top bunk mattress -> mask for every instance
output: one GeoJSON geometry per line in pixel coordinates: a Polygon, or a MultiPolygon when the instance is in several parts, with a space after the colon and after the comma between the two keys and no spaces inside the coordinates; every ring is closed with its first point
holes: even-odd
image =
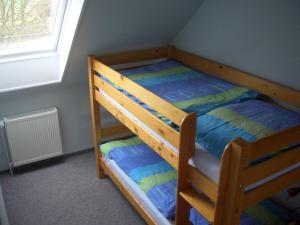
{"type": "MultiPolygon", "coordinates": [[[[238,86],[198,71],[192,69],[184,65],[177,61],[168,59],[164,61],[146,66],[130,69],[119,70],[120,73],[130,79],[186,112],[195,112],[199,115],[202,115],[216,108],[229,103],[237,102],[241,102],[248,99],[253,99],[257,97],[258,93],[250,90],[244,87],[238,86]]],[[[137,98],[131,95],[119,87],[113,84],[118,89],[133,99],[147,109],[153,112],[151,108],[137,98]]],[[[107,79],[100,75],[101,78],[111,83],[107,79]]]]}
{"type": "MultiPolygon", "coordinates": [[[[168,59],[164,61],[146,66],[130,69],[119,70],[120,73],[161,97],[187,112],[197,112],[197,125],[196,142],[199,149],[203,149],[209,152],[219,160],[227,144],[232,140],[239,137],[251,142],[300,123],[300,115],[290,111],[268,103],[256,100],[258,93],[216,78],[185,66],[177,61],[168,59]]],[[[155,114],[171,126],[171,123],[134,96],[109,81],[104,77],[100,75],[100,77],[137,102],[145,108],[155,114]]],[[[110,101],[119,104],[110,97],[110,101]]],[[[124,108],[120,104],[119,107],[124,108]]]]}

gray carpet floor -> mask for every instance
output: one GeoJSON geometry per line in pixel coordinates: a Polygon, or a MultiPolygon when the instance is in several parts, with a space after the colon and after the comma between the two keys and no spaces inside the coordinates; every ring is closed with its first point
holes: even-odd
{"type": "Polygon", "coordinates": [[[107,178],[100,180],[96,178],[94,157],[91,151],[67,157],[64,161],[46,166],[48,167],[31,169],[20,172],[13,177],[8,174],[3,174],[1,177],[2,187],[7,208],[9,220],[11,225],[115,225],[124,225],[145,224],[141,218],[114,185],[111,180],[107,178]]]}

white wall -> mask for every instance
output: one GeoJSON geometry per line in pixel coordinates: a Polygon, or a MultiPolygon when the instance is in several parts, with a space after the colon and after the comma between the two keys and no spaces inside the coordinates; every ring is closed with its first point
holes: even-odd
{"type": "MultiPolygon", "coordinates": [[[[196,0],[166,0],[162,1],[158,0],[129,0],[125,1],[121,0],[87,0],[86,9],[82,18],[71,52],[70,59],[62,83],[52,85],[5,93],[0,93],[0,118],[9,115],[56,106],[59,110],[64,152],[69,153],[85,149],[92,148],[91,121],[89,107],[89,103],[87,73],[87,54],[102,54],[122,50],[151,47],[169,44],[186,23],[200,5],[202,1],[196,0]]],[[[3,144],[0,140],[0,171],[7,168],[5,155],[3,151],[3,144]]],[[[109,122],[111,118],[106,118],[105,122],[109,122]]],[[[18,76],[22,76],[21,72],[18,76]]]]}
{"type": "MultiPolygon", "coordinates": [[[[173,42],[176,46],[185,50],[233,67],[248,72],[258,75],[266,79],[280,83],[294,88],[300,90],[300,0],[246,0],[205,0],[204,2],[173,42]]],[[[300,210],[299,209],[300,196],[293,198],[288,197],[287,192],[282,192],[275,197],[288,207],[300,210]]]]}
{"type": "Polygon", "coordinates": [[[300,90],[300,1],[298,0],[234,0],[206,0],[188,23],[176,38],[173,43],[178,47],[239,69],[294,88],[300,90]]]}

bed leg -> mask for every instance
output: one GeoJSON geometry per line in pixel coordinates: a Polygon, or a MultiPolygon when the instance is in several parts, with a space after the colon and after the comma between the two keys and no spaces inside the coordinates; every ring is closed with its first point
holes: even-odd
{"type": "Polygon", "coordinates": [[[245,191],[244,179],[245,177],[245,172],[249,165],[249,159],[251,148],[246,142],[241,139],[236,139],[228,145],[228,146],[225,150],[221,163],[221,171],[219,183],[219,188],[217,201],[214,221],[214,225],[240,225],[240,215],[242,211],[242,204],[245,191]]]}
{"type": "Polygon", "coordinates": [[[101,154],[100,150],[99,145],[101,142],[101,132],[100,134],[101,127],[100,110],[99,105],[95,98],[95,90],[94,79],[95,73],[93,69],[93,62],[94,58],[91,56],[89,56],[88,61],[89,80],[90,98],[91,113],[92,121],[92,125],[93,139],[95,155],[96,165],[96,169],[97,177],[102,179],[105,175],[104,171],[101,165],[101,154]]]}
{"type": "Polygon", "coordinates": [[[176,217],[176,225],[186,225],[191,224],[189,220],[189,215],[191,207],[181,196],[177,195],[177,200],[176,217]]]}
{"type": "Polygon", "coordinates": [[[195,152],[195,145],[196,119],[196,113],[191,113],[182,121],[180,135],[179,157],[178,166],[178,172],[177,193],[176,216],[176,222],[175,220],[176,225],[183,225],[190,224],[189,220],[189,216],[191,205],[182,197],[180,193],[190,187],[188,180],[188,162],[195,152]]]}
{"type": "MultiPolygon", "coordinates": [[[[105,178],[105,172],[103,168],[102,167],[101,162],[101,158],[100,154],[96,154],[95,156],[96,160],[96,168],[97,176],[100,180],[101,179],[105,178]]],[[[100,148],[96,149],[95,150],[96,153],[98,151],[99,153],[99,149],[100,148]]]]}

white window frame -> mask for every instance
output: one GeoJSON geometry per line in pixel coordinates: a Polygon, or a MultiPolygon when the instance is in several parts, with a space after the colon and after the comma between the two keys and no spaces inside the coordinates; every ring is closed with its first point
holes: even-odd
{"type": "Polygon", "coordinates": [[[59,48],[61,40],[63,26],[65,22],[65,18],[68,10],[68,5],[70,4],[71,0],[60,0],[59,4],[57,9],[58,9],[53,34],[55,35],[54,37],[54,41],[52,46],[48,46],[44,48],[30,49],[28,48],[30,47],[23,47],[16,49],[0,50],[0,63],[2,62],[6,62],[22,60],[38,58],[53,56],[57,55],[58,53],[59,48]]]}
{"type": "Polygon", "coordinates": [[[6,92],[13,91],[58,83],[62,82],[63,77],[69,58],[70,53],[81,16],[84,12],[86,0],[67,0],[63,21],[57,45],[55,51],[42,53],[35,53],[24,55],[17,57],[6,58],[4,62],[0,60],[0,94],[6,92]]]}

